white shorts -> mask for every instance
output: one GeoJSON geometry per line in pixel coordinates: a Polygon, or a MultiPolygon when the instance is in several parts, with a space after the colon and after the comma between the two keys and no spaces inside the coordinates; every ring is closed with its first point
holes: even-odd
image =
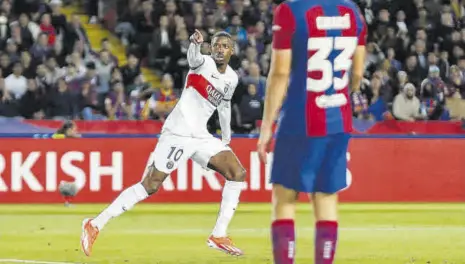
{"type": "Polygon", "coordinates": [[[150,164],[154,164],[157,170],[169,174],[178,168],[179,164],[189,159],[191,159],[206,169],[210,159],[210,158],[223,151],[231,150],[229,146],[223,144],[221,140],[212,136],[208,138],[201,138],[183,137],[171,134],[171,133],[166,132],[161,134],[153,155],[150,164]]]}

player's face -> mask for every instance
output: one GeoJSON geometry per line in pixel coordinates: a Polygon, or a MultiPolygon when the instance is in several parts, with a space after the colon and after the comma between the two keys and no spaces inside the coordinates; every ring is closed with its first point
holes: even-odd
{"type": "Polygon", "coordinates": [[[229,63],[230,58],[233,52],[233,49],[232,42],[229,38],[225,37],[217,37],[212,40],[211,56],[215,61],[218,64],[225,64],[229,63]]]}

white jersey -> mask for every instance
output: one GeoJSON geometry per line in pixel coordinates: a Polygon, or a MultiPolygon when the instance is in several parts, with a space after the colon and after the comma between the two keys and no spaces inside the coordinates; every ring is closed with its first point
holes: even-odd
{"type": "Polygon", "coordinates": [[[161,133],[168,132],[175,135],[198,138],[206,138],[211,136],[207,129],[207,122],[213,114],[216,109],[218,109],[222,133],[223,143],[229,144],[231,133],[230,125],[231,111],[230,101],[238,83],[238,76],[234,70],[228,65],[225,73],[220,73],[217,69],[215,61],[209,56],[201,55],[200,50],[200,45],[190,44],[188,52],[188,59],[191,69],[188,73],[182,94],[178,102],[166,120],[161,133]]]}

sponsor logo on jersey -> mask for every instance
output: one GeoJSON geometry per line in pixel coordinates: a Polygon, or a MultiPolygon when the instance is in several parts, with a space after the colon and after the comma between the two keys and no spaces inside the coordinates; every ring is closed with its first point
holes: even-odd
{"type": "Polygon", "coordinates": [[[217,107],[221,102],[223,99],[224,95],[214,88],[213,86],[209,85],[207,87],[208,102],[209,100],[213,105],[217,107]]]}

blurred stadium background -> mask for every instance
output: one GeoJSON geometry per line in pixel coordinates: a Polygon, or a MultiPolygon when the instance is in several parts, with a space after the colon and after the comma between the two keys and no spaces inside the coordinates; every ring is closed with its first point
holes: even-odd
{"type": "MultiPolygon", "coordinates": [[[[194,1],[182,0],[0,0],[0,263],[42,263],[46,264],[99,263],[271,263],[268,228],[270,219],[269,167],[259,163],[255,148],[270,57],[271,27],[276,1],[266,0],[194,1]],[[248,188],[243,192],[241,205],[231,227],[231,234],[247,256],[237,259],[209,250],[204,243],[214,223],[220,199],[222,178],[188,161],[165,182],[160,193],[108,225],[96,245],[93,258],[84,258],[79,248],[80,223],[82,219],[98,212],[124,188],[140,179],[164,120],[179,98],[187,68],[186,54],[189,36],[195,28],[200,29],[208,41],[216,30],[226,30],[236,38],[236,53],[231,64],[240,75],[240,84],[233,99],[233,148],[249,173],[248,188]],[[65,197],[59,192],[64,183],[74,183],[79,192],[73,197],[65,197]]],[[[347,174],[353,184],[341,194],[341,237],[337,264],[453,264],[465,263],[465,161],[464,119],[465,114],[465,2],[457,0],[358,0],[369,28],[365,79],[360,93],[351,93],[355,133],[347,156],[350,166],[347,174]],[[406,97],[408,92],[415,94],[411,100],[406,97]]],[[[303,196],[298,219],[297,263],[312,263],[312,213],[303,196]]],[[[219,124],[215,115],[209,122],[209,131],[219,134],[219,124]]],[[[208,55],[209,47],[206,42],[202,51],[208,55]]]]}

